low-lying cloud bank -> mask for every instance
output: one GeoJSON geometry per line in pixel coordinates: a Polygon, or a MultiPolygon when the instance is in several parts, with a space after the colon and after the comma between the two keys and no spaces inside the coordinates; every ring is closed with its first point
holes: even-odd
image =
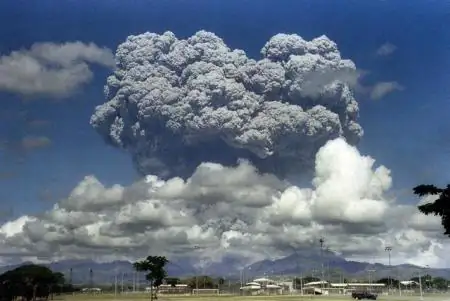
{"type": "Polygon", "coordinates": [[[312,189],[297,187],[272,175],[259,173],[250,163],[243,161],[235,167],[227,167],[213,163],[201,163],[189,179],[184,180],[175,176],[165,181],[155,176],[147,176],[144,180],[129,187],[115,186],[105,187],[93,176],[85,177],[66,199],[59,201],[53,208],[39,216],[24,216],[4,224],[0,229],[2,251],[19,257],[28,254],[45,258],[73,258],[88,257],[106,260],[118,257],[135,258],[150,253],[163,253],[172,258],[182,251],[196,253],[213,260],[219,260],[225,254],[252,255],[255,259],[267,257],[268,252],[274,255],[290,254],[293,247],[314,246],[320,236],[326,236],[329,247],[347,257],[370,259],[383,253],[385,246],[390,245],[394,248],[394,256],[404,261],[441,267],[447,264],[445,256],[449,244],[442,244],[440,220],[435,217],[428,217],[419,213],[415,206],[400,205],[384,197],[392,182],[390,171],[384,166],[375,167],[373,158],[362,156],[355,147],[348,145],[341,137],[329,142],[319,150],[315,162],[315,176],[312,182],[312,189]]]}

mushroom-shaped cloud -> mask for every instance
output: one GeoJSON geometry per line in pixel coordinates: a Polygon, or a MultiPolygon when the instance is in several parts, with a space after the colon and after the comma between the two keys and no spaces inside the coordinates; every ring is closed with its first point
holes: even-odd
{"type": "Polygon", "coordinates": [[[91,124],[108,143],[130,152],[138,171],[144,174],[155,174],[164,178],[172,176],[189,176],[201,162],[214,162],[231,166],[241,158],[248,160],[262,171],[284,176],[313,167],[316,152],[329,140],[343,136],[350,145],[356,145],[364,131],[357,122],[359,108],[351,88],[357,78],[356,67],[352,61],[341,58],[336,44],[324,35],[307,42],[298,35],[278,34],[271,38],[261,50],[263,58],[258,61],[247,57],[243,50],[230,50],[221,38],[210,32],[200,31],[186,39],[178,39],[171,31],[161,34],[147,33],[129,37],[118,48],[116,54],[116,71],[108,77],[105,92],[107,102],[97,107],[91,119],[91,124]]]}

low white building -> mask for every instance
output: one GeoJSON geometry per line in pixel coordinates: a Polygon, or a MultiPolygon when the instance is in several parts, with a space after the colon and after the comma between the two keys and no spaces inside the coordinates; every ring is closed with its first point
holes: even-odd
{"type": "Polygon", "coordinates": [[[250,282],[245,284],[244,286],[240,288],[242,294],[247,295],[259,295],[263,294],[268,295],[275,295],[282,294],[284,288],[274,281],[267,278],[257,278],[250,282]]]}
{"type": "Polygon", "coordinates": [[[316,282],[311,282],[304,284],[303,289],[304,294],[319,294],[328,295],[329,293],[338,294],[346,294],[353,291],[362,290],[367,290],[371,291],[378,292],[386,285],[382,283],[330,283],[326,281],[314,281],[316,282]]]}

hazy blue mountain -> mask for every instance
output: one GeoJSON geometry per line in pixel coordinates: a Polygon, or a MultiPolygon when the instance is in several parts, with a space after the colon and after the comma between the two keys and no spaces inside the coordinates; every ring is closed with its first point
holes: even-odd
{"type": "MultiPolygon", "coordinates": [[[[65,260],[49,264],[52,270],[64,273],[68,280],[72,274],[72,284],[86,284],[90,282],[89,270],[93,271],[93,282],[97,284],[113,284],[117,274],[119,285],[122,281],[122,276],[125,285],[133,283],[134,278],[142,286],[146,285],[144,273],[135,273],[132,267],[132,263],[127,261],[117,261],[105,263],[100,263],[89,260],[65,260]]],[[[395,278],[408,279],[414,276],[421,270],[417,266],[405,264],[391,267],[381,264],[372,264],[365,262],[349,261],[331,252],[323,252],[324,277],[332,281],[338,281],[343,277],[347,278],[368,279],[370,270],[374,270],[371,277],[375,279],[390,276],[395,278]]],[[[299,275],[320,277],[322,269],[320,253],[315,250],[298,250],[297,252],[286,257],[274,260],[262,260],[246,266],[244,272],[246,279],[267,275],[273,277],[277,277],[299,275]]],[[[187,258],[171,262],[166,266],[169,276],[182,277],[200,275],[208,275],[238,280],[244,267],[239,258],[231,257],[225,257],[221,263],[214,263],[202,268],[198,264],[195,260],[187,258]]],[[[450,278],[450,269],[421,269],[422,275],[426,273],[436,276],[450,278]]],[[[18,266],[19,265],[0,267],[0,273],[18,266]]]]}

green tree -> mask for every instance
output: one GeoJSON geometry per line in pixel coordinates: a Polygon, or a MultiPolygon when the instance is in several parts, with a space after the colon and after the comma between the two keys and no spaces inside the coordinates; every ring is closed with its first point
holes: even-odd
{"type": "Polygon", "coordinates": [[[175,287],[177,284],[181,283],[181,280],[179,278],[171,277],[167,277],[165,280],[167,284],[173,286],[171,287],[175,287]]]}
{"type": "Polygon", "coordinates": [[[219,279],[218,277],[217,284],[218,282],[218,286],[219,292],[221,288],[225,283],[225,279],[221,277],[219,279]]]}
{"type": "Polygon", "coordinates": [[[167,277],[167,273],[165,269],[165,265],[170,261],[164,256],[149,256],[145,259],[140,261],[135,262],[133,265],[136,271],[148,272],[146,275],[146,279],[150,284],[150,296],[151,300],[157,299],[157,295],[159,287],[163,282],[163,280],[167,277]],[[157,288],[153,293],[153,287],[157,288]]]}
{"type": "Polygon", "coordinates": [[[440,277],[435,277],[432,281],[433,287],[439,290],[448,290],[448,283],[447,279],[440,277]]]}
{"type": "Polygon", "coordinates": [[[438,198],[433,202],[421,205],[418,206],[419,211],[427,215],[433,214],[441,217],[441,223],[444,229],[444,235],[450,236],[450,185],[447,185],[446,188],[439,188],[433,185],[420,185],[413,188],[413,193],[421,197],[429,195],[438,195],[438,198]]]}
{"type": "Polygon", "coordinates": [[[400,281],[394,278],[384,277],[386,278],[382,278],[376,281],[376,283],[382,283],[386,285],[388,288],[389,284],[390,286],[395,288],[398,287],[400,281]]]}
{"type": "Polygon", "coordinates": [[[62,285],[66,282],[62,273],[54,273],[48,267],[32,264],[28,264],[6,272],[0,275],[0,283],[9,283],[10,285],[6,288],[11,296],[16,297],[21,296],[28,300],[34,299],[38,297],[48,298],[50,295],[53,297],[52,291],[55,286],[62,285]]]}
{"type": "Polygon", "coordinates": [[[208,289],[212,289],[217,288],[217,285],[213,278],[210,277],[205,275],[200,275],[198,276],[192,277],[186,280],[186,284],[192,289],[196,289],[197,287],[197,282],[198,284],[198,288],[201,289],[203,288],[208,289]]]}
{"type": "Polygon", "coordinates": [[[423,276],[422,277],[422,285],[423,285],[428,288],[432,287],[433,281],[433,277],[431,275],[427,274],[423,276]]]}

